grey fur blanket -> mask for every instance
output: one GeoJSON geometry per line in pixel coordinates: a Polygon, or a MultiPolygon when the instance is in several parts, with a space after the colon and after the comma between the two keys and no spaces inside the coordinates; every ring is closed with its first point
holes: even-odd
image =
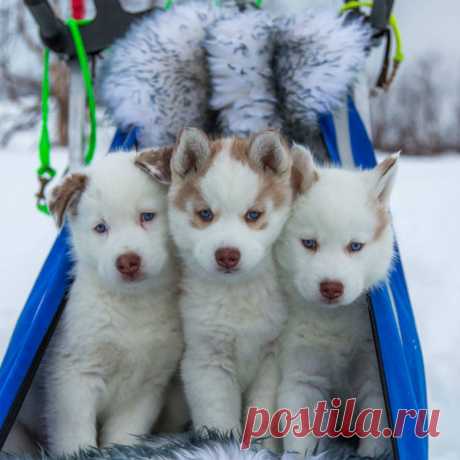
{"type": "MultiPolygon", "coordinates": [[[[206,435],[186,435],[146,437],[139,440],[138,444],[131,446],[119,446],[103,449],[90,449],[82,451],[66,459],[67,460],[207,460],[365,460],[361,457],[356,456],[351,448],[345,446],[335,448],[319,455],[303,456],[294,453],[276,454],[257,445],[245,451],[241,451],[238,443],[234,438],[208,432],[206,435]]],[[[0,452],[0,460],[34,460],[29,456],[15,456],[0,452]]],[[[43,453],[40,457],[41,460],[63,460],[65,459],[55,459],[43,453]]],[[[391,460],[393,456],[389,454],[374,460],[391,460]]]]}

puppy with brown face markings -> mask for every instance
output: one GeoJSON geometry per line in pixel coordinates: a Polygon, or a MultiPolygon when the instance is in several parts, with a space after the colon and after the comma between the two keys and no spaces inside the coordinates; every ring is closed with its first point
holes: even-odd
{"type": "Polygon", "coordinates": [[[227,431],[240,432],[246,407],[253,405],[270,409],[275,405],[276,385],[276,366],[273,347],[286,319],[286,309],[281,297],[272,255],[272,246],[280,233],[288,216],[292,199],[291,180],[291,159],[288,147],[278,132],[272,131],[261,132],[249,139],[231,138],[211,140],[198,129],[185,129],[179,137],[171,162],[172,182],[169,193],[169,216],[171,233],[176,244],[184,267],[180,305],[182,315],[186,347],[182,365],[182,373],[185,389],[195,428],[207,427],[227,431]]]}
{"type": "Polygon", "coordinates": [[[140,154],[113,154],[97,161],[89,167],[68,177],[54,191],[49,207],[60,225],[67,219],[72,237],[72,254],[75,260],[74,282],[71,288],[67,304],[21,414],[21,420],[37,439],[46,440],[52,454],[69,454],[85,447],[133,443],[135,436],[149,433],[162,407],[165,390],[178,365],[184,347],[177,301],[177,269],[167,222],[167,189],[146,159],[150,158],[148,151],[140,154]]]}

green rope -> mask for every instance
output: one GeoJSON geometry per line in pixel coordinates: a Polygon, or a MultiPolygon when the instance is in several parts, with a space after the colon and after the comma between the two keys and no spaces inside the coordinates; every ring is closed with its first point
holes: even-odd
{"type": "Polygon", "coordinates": [[[40,167],[36,170],[41,184],[41,188],[37,195],[37,207],[39,211],[49,214],[49,212],[44,194],[44,190],[46,186],[53,178],[56,174],[56,170],[51,165],[51,160],[50,155],[51,145],[48,126],[49,104],[49,95],[50,91],[49,80],[49,60],[50,54],[49,49],[45,49],[43,56],[43,74],[41,92],[41,103],[42,121],[39,145],[39,155],[40,167]]]}
{"type": "Polygon", "coordinates": [[[174,0],[165,0],[164,5],[164,10],[170,10],[172,7],[174,3],[174,0]]]}
{"type": "MultiPolygon", "coordinates": [[[[56,174],[56,170],[51,165],[51,145],[48,125],[50,88],[49,77],[49,71],[50,53],[49,49],[45,49],[43,59],[43,72],[41,96],[41,103],[42,121],[39,145],[39,157],[40,165],[37,172],[41,187],[37,195],[37,209],[46,214],[50,214],[44,193],[46,187],[56,174]]],[[[89,62],[80,33],[79,26],[88,24],[91,20],[81,20],[69,19],[67,23],[71,33],[81,70],[87,96],[90,121],[90,133],[84,159],[84,163],[87,165],[92,161],[96,149],[97,139],[96,106],[94,90],[89,62]]]]}
{"type": "Polygon", "coordinates": [[[50,179],[55,176],[56,172],[50,165],[50,141],[48,127],[49,104],[48,104],[50,88],[49,87],[49,49],[44,49],[44,67],[41,94],[42,102],[41,100],[42,119],[41,134],[39,148],[40,162],[41,166],[38,170],[38,175],[43,176],[48,175],[50,179]]]}
{"type": "Polygon", "coordinates": [[[261,8],[263,4],[263,0],[255,0],[255,5],[257,8],[261,8]]]}
{"type": "Polygon", "coordinates": [[[83,78],[87,95],[90,120],[90,132],[87,149],[85,154],[84,161],[86,165],[90,164],[94,156],[97,140],[96,104],[90,67],[88,57],[85,50],[83,41],[80,33],[79,26],[88,24],[91,20],[81,20],[69,19],[68,24],[73,39],[83,78]]]}

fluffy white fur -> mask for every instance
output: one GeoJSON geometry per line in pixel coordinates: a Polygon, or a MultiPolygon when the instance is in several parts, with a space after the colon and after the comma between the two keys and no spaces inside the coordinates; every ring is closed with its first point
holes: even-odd
{"type": "Polygon", "coordinates": [[[218,20],[208,28],[208,34],[205,44],[208,54],[208,61],[213,89],[210,103],[213,109],[219,111],[220,127],[225,135],[235,135],[244,136],[268,128],[281,128],[281,120],[278,113],[272,62],[274,50],[274,30],[272,18],[266,11],[250,11],[243,14],[237,13],[231,17],[218,20]]]}
{"type": "Polygon", "coordinates": [[[104,65],[102,83],[102,96],[114,121],[121,128],[135,126],[140,128],[139,142],[142,147],[173,144],[178,132],[186,126],[194,126],[206,128],[208,123],[208,75],[205,52],[201,45],[205,35],[205,27],[223,13],[221,9],[210,8],[208,2],[193,1],[174,6],[171,10],[164,12],[156,11],[133,26],[125,37],[117,42],[111,50],[104,65]]]}
{"type": "Polygon", "coordinates": [[[321,11],[309,10],[290,16],[285,16],[277,19],[277,49],[274,63],[280,106],[290,135],[296,140],[307,126],[316,124],[319,115],[338,109],[343,103],[352,85],[359,74],[364,68],[367,56],[366,49],[370,43],[371,29],[359,20],[345,22],[344,17],[339,17],[335,8],[321,11]]]}
{"type": "MultiPolygon", "coordinates": [[[[90,449],[80,452],[71,458],[78,460],[201,460],[359,460],[355,452],[347,446],[341,446],[320,454],[300,456],[294,453],[287,452],[280,455],[256,445],[249,449],[242,452],[239,442],[233,438],[212,433],[202,436],[193,434],[194,433],[171,436],[146,437],[137,441],[134,445],[124,446],[120,445],[104,449],[90,449]]],[[[31,456],[24,455],[14,456],[0,453],[0,460],[32,460],[31,456]]],[[[53,460],[57,458],[43,453],[38,454],[42,460],[53,460]]],[[[393,460],[392,453],[379,457],[379,460],[393,460]]]]}
{"type": "MultiPolygon", "coordinates": [[[[213,433],[202,435],[193,433],[169,436],[145,437],[128,446],[119,445],[104,449],[90,449],[81,451],[72,458],[76,460],[197,460],[359,460],[355,452],[349,447],[344,445],[317,455],[308,455],[302,456],[292,453],[276,454],[272,451],[261,448],[258,444],[245,451],[240,450],[240,443],[234,438],[213,433]]],[[[32,460],[32,457],[27,455],[15,456],[0,453],[0,460],[32,460]]],[[[58,458],[42,453],[37,454],[43,460],[52,460],[58,458]]],[[[379,457],[379,460],[393,460],[392,453],[379,457]]]]}
{"type": "Polygon", "coordinates": [[[246,406],[251,405],[273,408],[277,383],[276,364],[273,351],[273,343],[280,333],[286,318],[286,309],[280,293],[272,253],[272,246],[277,238],[288,215],[291,198],[289,177],[290,158],[277,133],[267,132],[254,139],[249,150],[253,167],[231,155],[234,139],[226,139],[210,161],[211,148],[205,135],[188,129],[182,135],[172,160],[173,178],[171,187],[169,212],[171,232],[184,265],[181,304],[186,349],[182,364],[182,374],[195,428],[206,427],[224,431],[240,432],[242,418],[246,406]],[[215,257],[215,251],[223,247],[239,248],[241,258],[237,271],[230,273],[219,269],[215,257]],[[265,175],[278,181],[285,194],[285,201],[276,207],[270,197],[260,197],[265,175]],[[265,227],[257,230],[250,228],[244,219],[246,212],[258,205],[264,207],[265,227]],[[191,181],[201,195],[197,202],[188,201],[184,209],[176,203],[185,181],[191,181]],[[215,221],[203,228],[198,228],[193,223],[200,208],[210,208],[216,216],[215,221]],[[272,153],[277,172],[269,172],[266,163],[272,153]]]}
{"type": "MultiPolygon", "coordinates": [[[[283,334],[281,359],[282,377],[279,393],[278,405],[297,412],[302,406],[313,410],[318,400],[329,400],[335,394],[343,398],[356,397],[358,409],[371,408],[385,408],[365,295],[369,289],[385,279],[390,268],[393,254],[393,236],[388,207],[390,194],[396,171],[396,157],[391,157],[373,170],[363,171],[352,171],[314,166],[311,155],[299,146],[295,150],[297,168],[303,175],[300,194],[293,206],[292,214],[276,247],[276,254],[281,270],[281,278],[288,299],[289,317],[286,329],[283,334]],[[328,300],[319,292],[322,281],[337,281],[343,284],[343,295],[334,300],[328,300]],[[352,241],[366,244],[360,251],[350,253],[346,248],[352,241]],[[301,240],[317,240],[316,251],[304,247],[301,240]]],[[[388,440],[368,438],[360,440],[358,455],[374,457],[382,454],[388,446],[388,440]]],[[[284,448],[298,452],[311,451],[317,447],[318,439],[313,436],[297,440],[291,435],[285,439],[284,448]]]]}
{"type": "Polygon", "coordinates": [[[157,12],[134,25],[123,39],[119,40],[107,56],[103,69],[102,86],[103,99],[115,123],[122,128],[136,126],[140,128],[139,142],[142,147],[172,144],[180,130],[187,125],[213,131],[221,131],[226,135],[246,135],[267,128],[282,128],[294,139],[301,141],[306,129],[316,125],[318,116],[342,106],[356,77],[364,67],[367,48],[370,42],[370,29],[360,21],[345,22],[343,18],[338,17],[336,9],[318,12],[314,10],[277,18],[270,13],[251,9],[239,13],[233,1],[226,2],[219,8],[210,7],[206,1],[195,1],[177,5],[168,12],[157,12]],[[214,126],[214,117],[209,108],[217,112],[219,127],[214,126]]]}
{"type": "Polygon", "coordinates": [[[72,236],[73,256],[75,260],[75,279],[64,311],[21,415],[21,420],[38,439],[45,440],[52,453],[70,453],[81,447],[133,442],[132,435],[148,433],[162,408],[165,388],[176,369],[182,352],[183,342],[177,303],[177,280],[175,263],[168,236],[167,213],[167,189],[135,166],[135,155],[112,154],[82,171],[80,177],[85,177],[84,187],[71,188],[75,176],[66,179],[53,198],[52,208],[58,212],[66,212],[72,236]],[[128,280],[116,269],[117,257],[131,251],[141,257],[139,277],[128,280]],[[144,212],[155,213],[154,220],[141,223],[140,216],[144,212]],[[102,222],[107,226],[108,232],[99,235],[93,228],[102,222]]]}

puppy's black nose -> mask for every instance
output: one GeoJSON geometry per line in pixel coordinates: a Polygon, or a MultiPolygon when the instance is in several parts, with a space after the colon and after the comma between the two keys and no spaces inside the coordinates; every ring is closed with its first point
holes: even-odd
{"type": "Polygon", "coordinates": [[[225,247],[218,249],[215,253],[215,257],[217,264],[221,267],[225,269],[234,269],[238,264],[241,258],[241,253],[237,248],[225,247]]]}
{"type": "Polygon", "coordinates": [[[320,283],[320,291],[322,296],[326,299],[330,301],[332,300],[336,300],[342,296],[344,291],[344,287],[342,282],[338,281],[324,281],[320,283]]]}
{"type": "Polygon", "coordinates": [[[116,267],[119,272],[123,275],[128,277],[132,277],[138,273],[140,269],[141,263],[141,257],[134,252],[131,252],[120,255],[116,260],[116,267]]]}

